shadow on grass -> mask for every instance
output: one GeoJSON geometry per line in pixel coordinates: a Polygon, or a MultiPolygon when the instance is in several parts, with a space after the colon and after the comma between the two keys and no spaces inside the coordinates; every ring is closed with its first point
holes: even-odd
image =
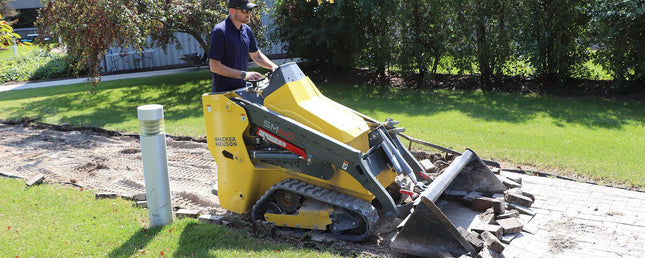
{"type": "Polygon", "coordinates": [[[206,223],[194,222],[188,222],[183,230],[178,243],[178,246],[173,255],[175,257],[191,257],[236,256],[249,256],[258,257],[293,252],[316,256],[321,252],[327,252],[340,255],[349,255],[349,253],[343,253],[343,250],[338,250],[334,249],[324,250],[309,247],[301,242],[294,242],[281,240],[264,239],[245,230],[236,230],[225,226],[206,223]]]}
{"type": "Polygon", "coordinates": [[[137,254],[138,251],[142,249],[151,241],[162,231],[163,227],[156,227],[148,229],[146,228],[141,229],[133,235],[124,243],[119,247],[115,249],[110,253],[109,257],[131,257],[137,254]]]}
{"type": "Polygon", "coordinates": [[[225,226],[211,224],[207,223],[189,222],[184,229],[179,241],[179,245],[173,256],[177,257],[181,257],[246,256],[258,257],[267,256],[279,256],[283,255],[291,256],[301,253],[305,256],[320,256],[322,252],[327,255],[352,256],[356,256],[355,250],[337,246],[329,246],[323,247],[318,244],[312,244],[307,240],[298,241],[273,238],[274,237],[261,237],[243,230],[232,229],[225,226]]]}

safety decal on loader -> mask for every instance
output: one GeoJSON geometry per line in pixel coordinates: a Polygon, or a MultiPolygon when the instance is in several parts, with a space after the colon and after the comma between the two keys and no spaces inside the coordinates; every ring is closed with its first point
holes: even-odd
{"type": "Polygon", "coordinates": [[[266,139],[268,141],[279,146],[288,150],[300,156],[305,159],[307,158],[306,153],[304,150],[290,143],[285,141],[277,136],[261,128],[258,128],[258,130],[257,135],[262,137],[266,139]]]}
{"type": "Polygon", "coordinates": [[[348,161],[344,161],[342,167],[343,170],[347,170],[349,163],[348,161]]]}

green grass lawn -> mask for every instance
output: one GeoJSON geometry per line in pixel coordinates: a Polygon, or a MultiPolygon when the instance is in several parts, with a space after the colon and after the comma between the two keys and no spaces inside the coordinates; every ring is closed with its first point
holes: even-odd
{"type": "MultiPolygon", "coordinates": [[[[530,165],[569,176],[575,174],[599,181],[625,183],[629,186],[645,187],[645,162],[641,155],[645,152],[645,107],[643,103],[606,100],[598,98],[571,98],[472,91],[455,91],[396,89],[357,85],[317,84],[325,95],[353,109],[379,120],[390,117],[401,122],[400,126],[407,128],[407,135],[459,150],[469,147],[485,158],[507,161],[520,165],[530,165]]],[[[42,122],[57,124],[67,123],[73,126],[93,126],[124,132],[138,132],[136,106],[155,103],[164,105],[166,132],[172,135],[205,136],[200,95],[210,91],[210,75],[208,71],[101,83],[95,93],[90,93],[88,84],[5,92],[0,95],[0,119],[38,118],[42,122]]]]}
{"type": "Polygon", "coordinates": [[[223,226],[199,222],[194,219],[176,220],[172,223],[163,227],[147,228],[148,213],[145,209],[133,207],[132,202],[121,199],[95,199],[93,193],[70,187],[47,184],[26,188],[23,180],[0,178],[0,248],[0,257],[66,257],[81,256],[85,257],[98,256],[123,257],[143,256],[156,257],[302,257],[325,257],[340,256],[335,250],[322,251],[303,248],[293,244],[276,243],[255,235],[246,228],[238,230],[223,226]]]}

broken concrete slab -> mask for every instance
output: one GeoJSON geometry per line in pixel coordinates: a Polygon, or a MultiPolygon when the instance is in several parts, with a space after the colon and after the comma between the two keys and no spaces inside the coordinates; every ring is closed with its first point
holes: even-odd
{"type": "Polygon", "coordinates": [[[471,204],[471,208],[474,210],[479,211],[484,211],[488,209],[488,208],[492,208],[496,207],[497,210],[501,210],[500,206],[502,205],[501,201],[493,198],[480,196],[472,200],[471,204]]]}
{"type": "Polygon", "coordinates": [[[494,235],[490,232],[489,231],[485,231],[480,235],[484,242],[487,247],[494,251],[498,253],[502,253],[505,248],[505,247],[498,238],[498,237],[494,235]]]}
{"type": "Polygon", "coordinates": [[[176,212],[176,216],[178,219],[187,218],[198,218],[200,214],[200,211],[196,210],[184,209],[180,209],[176,212]]]}
{"type": "Polygon", "coordinates": [[[519,211],[520,214],[524,214],[532,216],[534,216],[536,213],[529,208],[524,206],[512,203],[508,203],[508,208],[510,208],[519,211]]]}
{"type": "Polygon", "coordinates": [[[457,229],[460,234],[477,250],[481,250],[484,246],[484,242],[479,238],[479,234],[474,233],[467,230],[462,227],[458,227],[457,229]]]}
{"type": "Polygon", "coordinates": [[[429,173],[433,173],[437,172],[438,168],[428,159],[424,159],[419,162],[424,169],[425,172],[429,173]]]}
{"type": "Polygon", "coordinates": [[[503,235],[499,238],[502,243],[506,244],[510,244],[510,242],[519,236],[523,234],[520,232],[521,233],[507,234],[503,235]]]}
{"type": "Polygon", "coordinates": [[[95,196],[96,199],[113,199],[117,198],[117,194],[116,193],[106,192],[99,192],[101,193],[96,193],[95,196]]]}
{"type": "Polygon", "coordinates": [[[521,205],[526,207],[530,207],[533,203],[532,199],[528,197],[523,195],[521,191],[515,191],[513,189],[505,191],[505,199],[507,202],[516,204],[521,205]]]}
{"type": "Polygon", "coordinates": [[[494,210],[493,208],[490,208],[485,211],[479,214],[478,217],[480,223],[485,224],[490,224],[493,222],[494,222],[495,215],[494,210]]]}
{"type": "Polygon", "coordinates": [[[513,234],[518,233],[522,231],[523,225],[517,218],[506,218],[508,219],[504,219],[496,220],[496,223],[500,225],[503,229],[504,234],[513,234]]]}
{"type": "Polygon", "coordinates": [[[498,237],[502,235],[503,231],[502,227],[498,225],[484,224],[476,224],[478,225],[473,225],[471,228],[472,231],[482,234],[484,232],[489,232],[496,237],[498,237]]]}
{"type": "Polygon", "coordinates": [[[521,185],[522,183],[522,177],[519,175],[505,175],[505,177],[521,185]]]}
{"type": "Polygon", "coordinates": [[[500,220],[500,219],[515,218],[519,218],[520,214],[519,211],[515,210],[506,210],[505,212],[496,216],[495,219],[500,220]]]}
{"type": "Polygon", "coordinates": [[[522,229],[523,232],[526,232],[530,234],[535,235],[539,230],[538,224],[535,220],[531,219],[528,223],[524,223],[524,225],[522,229]]]}
{"type": "Polygon", "coordinates": [[[136,202],[141,201],[145,201],[146,199],[146,194],[144,193],[137,193],[139,194],[124,195],[120,196],[124,199],[134,201],[136,202]]]}
{"type": "Polygon", "coordinates": [[[147,208],[147,201],[136,201],[135,204],[136,202],[136,207],[143,208],[147,208]]]}
{"type": "Polygon", "coordinates": [[[27,186],[31,186],[40,184],[44,181],[45,177],[43,174],[39,174],[35,176],[28,179],[25,183],[27,186]]]}
{"type": "Polygon", "coordinates": [[[522,185],[504,176],[498,175],[498,178],[504,185],[510,189],[516,188],[520,188],[521,186],[522,185]]]}
{"type": "Polygon", "coordinates": [[[225,219],[224,221],[223,216],[214,215],[206,214],[207,215],[202,215],[198,217],[198,221],[203,223],[220,224],[225,224],[225,219]]]}

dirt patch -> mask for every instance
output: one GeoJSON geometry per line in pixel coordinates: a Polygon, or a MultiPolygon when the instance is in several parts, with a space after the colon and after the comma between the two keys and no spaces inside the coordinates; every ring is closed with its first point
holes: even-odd
{"type": "MultiPolygon", "coordinates": [[[[58,126],[39,124],[28,126],[24,123],[14,124],[0,123],[0,170],[3,174],[14,177],[27,178],[43,174],[49,182],[74,184],[79,187],[100,191],[113,192],[123,196],[131,196],[145,192],[140,144],[138,136],[124,135],[95,128],[66,128],[58,126]]],[[[184,208],[195,209],[212,213],[223,212],[219,207],[218,198],[211,193],[211,189],[217,178],[216,165],[209,152],[205,143],[175,140],[171,137],[167,138],[169,176],[171,180],[171,192],[173,205],[184,208]]]]}
{"type": "Polygon", "coordinates": [[[574,237],[571,236],[572,232],[579,230],[581,225],[577,224],[571,219],[565,219],[567,220],[557,222],[551,224],[549,231],[553,233],[549,239],[550,252],[554,254],[560,254],[565,250],[575,248],[578,244],[574,237]]]}

